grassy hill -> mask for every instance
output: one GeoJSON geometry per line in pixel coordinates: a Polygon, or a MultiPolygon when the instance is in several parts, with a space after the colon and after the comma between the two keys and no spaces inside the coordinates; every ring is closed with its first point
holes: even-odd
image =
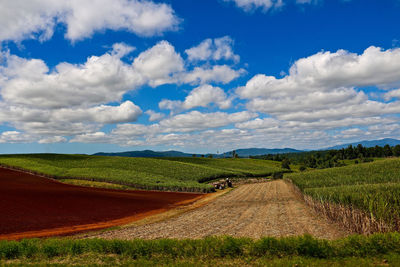
{"type": "MultiPolygon", "coordinates": [[[[343,213],[353,214],[354,209],[364,211],[365,219],[371,222],[381,222],[386,225],[384,230],[400,230],[400,158],[391,158],[374,162],[328,169],[289,174],[287,177],[296,185],[300,188],[304,194],[310,196],[321,204],[321,209],[325,207],[329,210],[328,203],[333,203],[343,205],[347,207],[347,211],[343,210],[343,213]]],[[[359,220],[358,225],[364,223],[363,219],[359,220]]],[[[331,214],[339,218],[342,214],[331,214]]]]}
{"type": "Polygon", "coordinates": [[[183,191],[195,191],[208,192],[212,190],[212,186],[203,183],[217,178],[228,177],[267,176],[271,175],[276,172],[282,172],[280,165],[275,162],[262,160],[244,159],[169,158],[158,159],[150,158],[107,157],[101,156],[75,155],[52,154],[28,154],[24,155],[0,155],[0,164],[21,168],[49,175],[59,179],[71,178],[101,182],[105,182],[125,185],[141,189],[183,191]]]}

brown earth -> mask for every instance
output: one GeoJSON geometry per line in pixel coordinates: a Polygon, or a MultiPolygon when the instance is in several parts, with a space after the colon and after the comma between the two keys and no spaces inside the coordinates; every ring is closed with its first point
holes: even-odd
{"type": "Polygon", "coordinates": [[[4,168],[0,168],[0,239],[16,239],[57,235],[62,235],[114,226],[128,223],[190,203],[203,198],[204,194],[163,192],[131,190],[122,190],[91,188],[64,184],[54,180],[22,172],[4,168]]]}
{"type": "Polygon", "coordinates": [[[273,236],[277,237],[286,236],[308,234],[321,238],[334,239],[348,234],[338,226],[315,214],[306,206],[290,185],[281,180],[264,183],[250,184],[240,186],[234,190],[199,208],[162,221],[149,224],[132,226],[100,233],[85,235],[90,237],[130,239],[137,238],[153,239],[160,238],[200,238],[215,235],[226,235],[257,238],[265,236],[273,236]]]}

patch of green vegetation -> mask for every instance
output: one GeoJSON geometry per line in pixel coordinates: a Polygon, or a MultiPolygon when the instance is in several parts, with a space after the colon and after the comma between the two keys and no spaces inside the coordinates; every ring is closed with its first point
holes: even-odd
{"type": "Polygon", "coordinates": [[[382,220],[389,225],[397,229],[400,221],[400,159],[396,158],[391,158],[363,164],[320,170],[310,171],[299,173],[290,174],[286,177],[291,179],[304,193],[321,202],[334,203],[342,204],[351,208],[356,208],[365,212],[375,219],[382,220]]]}
{"type": "Polygon", "coordinates": [[[193,257],[189,258],[183,258],[163,257],[147,259],[142,258],[136,259],[126,256],[111,254],[102,254],[88,253],[83,255],[73,256],[56,257],[51,259],[39,258],[29,258],[9,260],[4,262],[5,266],[23,266],[27,265],[32,266],[105,266],[135,266],[142,267],[165,266],[199,267],[208,266],[271,266],[276,267],[299,266],[319,267],[322,266],[340,267],[379,266],[400,266],[400,256],[396,254],[385,255],[378,257],[354,257],[335,259],[319,259],[307,257],[287,257],[235,258],[224,258],[214,259],[193,257]]]}
{"type": "Polygon", "coordinates": [[[283,171],[274,163],[260,160],[240,159],[207,159],[189,162],[175,158],[168,159],[113,157],[78,155],[46,154],[30,154],[26,155],[0,155],[0,164],[16,167],[52,176],[57,179],[78,179],[119,184],[140,189],[209,192],[214,188],[204,182],[218,178],[227,177],[234,177],[270,175],[273,173],[283,171]]]}
{"type": "Polygon", "coordinates": [[[392,225],[396,224],[400,218],[400,183],[385,183],[381,184],[372,184],[345,186],[340,186],[320,188],[308,188],[304,190],[304,193],[312,197],[321,201],[342,204],[363,210],[373,215],[376,219],[385,221],[387,224],[392,225]]]}
{"type": "Polygon", "coordinates": [[[392,158],[374,162],[348,166],[298,173],[289,174],[287,177],[293,181],[300,189],[320,187],[326,187],[346,185],[389,183],[387,182],[396,183],[400,182],[400,159],[396,158],[392,158]]]}
{"type": "Polygon", "coordinates": [[[180,162],[184,163],[198,166],[202,166],[215,169],[219,169],[227,172],[231,172],[236,174],[236,176],[249,177],[255,177],[270,176],[275,173],[288,171],[281,168],[281,163],[273,161],[256,159],[234,158],[215,159],[207,158],[185,158],[181,157],[179,158],[160,158],[166,160],[180,162]]]}
{"type": "Polygon", "coordinates": [[[271,238],[267,237],[256,240],[248,238],[216,237],[194,240],[177,240],[173,239],[145,240],[138,239],[127,241],[118,240],[88,239],[77,240],[67,239],[31,239],[19,241],[0,241],[0,262],[14,264],[38,263],[43,264],[103,264],[110,265],[131,264],[139,266],[160,265],[179,266],[230,265],[252,265],[285,266],[296,264],[311,266],[319,266],[327,264],[334,266],[355,266],[361,262],[371,266],[378,264],[395,264],[400,262],[400,233],[388,233],[384,234],[375,234],[370,236],[356,235],[341,239],[332,241],[316,239],[308,235],[297,237],[271,238]]]}
{"type": "Polygon", "coordinates": [[[72,179],[60,179],[59,181],[63,183],[74,185],[87,187],[102,188],[112,189],[127,190],[135,190],[135,188],[123,185],[115,184],[104,182],[100,182],[84,180],[72,179]]]}

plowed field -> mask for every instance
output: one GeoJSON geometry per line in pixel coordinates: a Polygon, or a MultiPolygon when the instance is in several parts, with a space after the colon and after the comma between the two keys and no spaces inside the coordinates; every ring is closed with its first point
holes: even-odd
{"type": "Polygon", "coordinates": [[[204,196],[199,194],[145,191],[130,191],[90,188],[64,184],[50,179],[4,168],[0,168],[0,239],[15,239],[69,234],[89,230],[104,228],[127,223],[158,213],[162,212],[180,205],[192,202],[204,196]]]}
{"type": "Polygon", "coordinates": [[[120,238],[124,239],[141,238],[151,239],[158,238],[199,238],[214,235],[226,235],[258,238],[264,236],[282,236],[299,235],[307,233],[316,237],[332,239],[344,236],[346,233],[333,224],[315,214],[299,199],[290,186],[281,180],[271,182],[243,185],[227,194],[204,206],[171,219],[151,224],[114,230],[95,235],[96,237],[109,238],[120,238]]]}

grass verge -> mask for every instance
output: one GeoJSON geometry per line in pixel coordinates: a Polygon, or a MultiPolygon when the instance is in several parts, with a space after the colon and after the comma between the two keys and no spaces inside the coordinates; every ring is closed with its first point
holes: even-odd
{"type": "Polygon", "coordinates": [[[36,261],[41,263],[66,262],[80,261],[83,263],[103,263],[109,261],[140,263],[184,264],[189,263],[197,264],[202,262],[207,263],[261,263],[266,262],[289,263],[303,261],[312,263],[346,262],[352,264],[354,258],[358,259],[362,258],[371,259],[365,262],[375,264],[389,255],[398,262],[400,253],[400,233],[386,233],[368,236],[356,235],[332,241],[316,239],[308,235],[297,237],[273,238],[267,237],[256,240],[248,238],[212,237],[195,240],[176,240],[172,239],[146,240],[137,239],[128,241],[116,240],[92,239],[73,240],[69,239],[47,239],[43,240],[33,239],[18,241],[0,241],[0,261],[11,263],[31,263],[36,261]],[[89,258],[96,259],[94,262],[90,262],[89,258]]]}

